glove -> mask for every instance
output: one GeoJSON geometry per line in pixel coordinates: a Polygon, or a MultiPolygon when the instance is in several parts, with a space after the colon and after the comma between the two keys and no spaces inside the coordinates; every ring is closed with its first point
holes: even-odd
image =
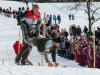
{"type": "Polygon", "coordinates": [[[37,22],[37,24],[41,24],[42,20],[41,17],[37,22]]]}
{"type": "Polygon", "coordinates": [[[49,62],[48,63],[48,67],[53,67],[53,63],[49,62]]]}
{"type": "Polygon", "coordinates": [[[18,26],[22,24],[23,23],[19,20],[17,24],[18,26]]]}

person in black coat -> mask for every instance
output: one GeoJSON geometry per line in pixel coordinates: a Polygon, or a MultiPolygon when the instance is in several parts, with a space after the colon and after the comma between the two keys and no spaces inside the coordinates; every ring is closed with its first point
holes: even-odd
{"type": "Polygon", "coordinates": [[[65,28],[64,30],[64,34],[66,38],[67,38],[69,34],[68,33],[65,28]]]}
{"type": "Polygon", "coordinates": [[[1,6],[0,9],[0,15],[2,11],[2,10],[1,6]]]}
{"type": "Polygon", "coordinates": [[[65,43],[66,49],[67,59],[71,59],[71,53],[69,49],[70,47],[70,43],[68,39],[67,38],[65,43]]]}
{"type": "Polygon", "coordinates": [[[83,31],[85,35],[88,31],[88,29],[85,25],[84,27],[84,30],[83,31]]]}
{"type": "Polygon", "coordinates": [[[77,29],[75,25],[74,25],[72,29],[72,33],[73,33],[75,39],[77,36],[77,29]]]}
{"type": "Polygon", "coordinates": [[[52,23],[52,15],[50,13],[49,21],[51,25],[52,23]]]}
{"type": "Polygon", "coordinates": [[[77,40],[78,38],[79,37],[81,36],[81,29],[79,25],[77,29],[77,40]]]}
{"type": "Polygon", "coordinates": [[[100,28],[98,26],[97,29],[95,32],[95,34],[96,38],[100,39],[100,28]]]}

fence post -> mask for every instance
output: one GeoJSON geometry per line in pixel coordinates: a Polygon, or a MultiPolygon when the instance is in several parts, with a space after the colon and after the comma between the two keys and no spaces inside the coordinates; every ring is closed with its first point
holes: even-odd
{"type": "MultiPolygon", "coordinates": [[[[45,38],[45,32],[46,20],[46,12],[44,12],[44,20],[43,31],[43,38],[45,38]]],[[[42,58],[41,65],[44,66],[44,55],[42,55],[42,58]]]]}
{"type": "Polygon", "coordinates": [[[93,55],[94,60],[93,61],[93,68],[96,68],[96,62],[95,51],[95,25],[94,27],[94,44],[93,55]]]}

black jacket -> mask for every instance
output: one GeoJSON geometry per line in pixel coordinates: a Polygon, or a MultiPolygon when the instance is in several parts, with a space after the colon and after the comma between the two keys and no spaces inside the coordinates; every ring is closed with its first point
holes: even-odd
{"type": "Polygon", "coordinates": [[[80,36],[81,34],[81,28],[77,28],[77,35],[80,36]]]}
{"type": "Polygon", "coordinates": [[[2,8],[0,8],[0,12],[2,12],[2,8]]]}
{"type": "Polygon", "coordinates": [[[66,32],[68,31],[64,32],[65,37],[69,36],[68,35],[68,32],[66,32]]]}
{"type": "Polygon", "coordinates": [[[78,28],[74,27],[72,29],[73,34],[77,34],[77,29],[78,28]]]}
{"type": "Polygon", "coordinates": [[[70,42],[65,42],[66,48],[67,49],[69,49],[70,45],[70,42]]]}
{"type": "Polygon", "coordinates": [[[88,32],[88,28],[84,28],[83,32],[86,33],[88,32]]]}

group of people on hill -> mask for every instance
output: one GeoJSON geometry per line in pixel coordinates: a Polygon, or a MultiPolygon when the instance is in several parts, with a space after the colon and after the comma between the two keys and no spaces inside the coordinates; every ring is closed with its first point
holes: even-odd
{"type": "Polygon", "coordinates": [[[75,18],[74,14],[69,14],[69,20],[75,20],[75,18]]]}
{"type": "Polygon", "coordinates": [[[3,9],[1,6],[0,9],[0,13],[1,15],[5,15],[5,17],[7,17],[11,18],[13,14],[13,17],[14,19],[19,15],[25,12],[25,11],[29,11],[29,7],[25,8],[26,7],[19,7],[18,10],[12,10],[12,8],[10,7],[6,9],[3,9]]]}
{"type": "Polygon", "coordinates": [[[50,26],[52,24],[60,24],[61,20],[61,17],[58,13],[58,16],[54,15],[50,15],[52,14],[48,15],[47,14],[46,21],[46,26],[50,26]],[[58,23],[56,22],[58,19],[58,23]]]}
{"type": "Polygon", "coordinates": [[[11,17],[12,15],[11,9],[12,11],[11,7],[10,7],[6,9],[2,9],[2,7],[0,7],[0,14],[3,15],[3,14],[7,17],[11,17]]]}

